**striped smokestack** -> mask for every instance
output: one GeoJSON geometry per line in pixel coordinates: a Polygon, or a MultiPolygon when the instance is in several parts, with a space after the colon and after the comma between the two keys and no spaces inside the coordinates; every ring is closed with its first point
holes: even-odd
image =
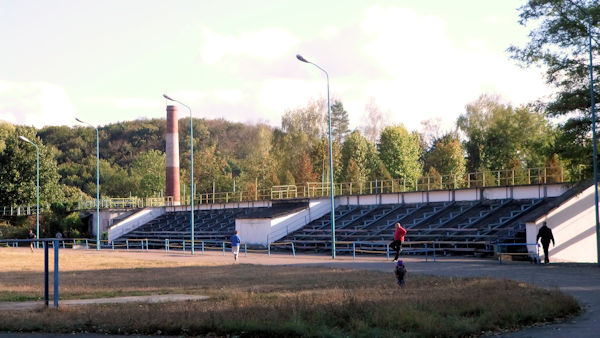
{"type": "Polygon", "coordinates": [[[173,198],[173,205],[180,205],[179,164],[179,149],[178,126],[177,106],[169,105],[167,107],[167,128],[165,137],[166,139],[166,196],[173,198]]]}

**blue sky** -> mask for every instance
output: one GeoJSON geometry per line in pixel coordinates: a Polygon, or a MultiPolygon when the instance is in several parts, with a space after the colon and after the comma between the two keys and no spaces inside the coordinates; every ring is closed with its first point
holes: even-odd
{"type": "Polygon", "coordinates": [[[520,69],[505,51],[511,44],[522,45],[527,41],[528,30],[518,24],[518,9],[525,0],[319,1],[182,1],[126,0],[66,1],[0,0],[0,39],[3,51],[0,55],[0,120],[29,125],[75,125],[74,117],[99,125],[140,118],[164,118],[166,101],[160,95],[167,93],[192,107],[195,117],[218,118],[249,123],[264,122],[277,127],[284,112],[325,96],[325,84],[323,74],[312,66],[298,62],[294,57],[298,52],[326,69],[330,74],[332,96],[342,101],[350,116],[351,128],[360,128],[366,117],[365,105],[373,101],[384,113],[388,124],[403,123],[410,129],[419,129],[421,120],[439,118],[447,129],[464,110],[465,105],[483,93],[500,94],[506,102],[518,105],[552,93],[543,80],[540,69],[520,69]]]}

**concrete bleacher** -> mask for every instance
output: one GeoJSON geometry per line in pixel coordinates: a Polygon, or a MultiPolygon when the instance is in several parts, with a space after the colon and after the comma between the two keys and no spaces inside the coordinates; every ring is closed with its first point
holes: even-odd
{"type": "MultiPolygon", "coordinates": [[[[526,220],[551,204],[569,188],[561,185],[479,188],[425,192],[413,192],[358,196],[336,196],[335,219],[336,250],[341,252],[355,250],[380,253],[388,251],[387,245],[393,238],[395,222],[399,222],[409,231],[404,246],[414,252],[433,246],[445,253],[459,253],[492,254],[495,245],[505,243],[525,243],[526,220]]],[[[293,244],[298,251],[326,252],[331,250],[331,223],[329,198],[314,199],[270,201],[268,205],[223,205],[194,211],[194,240],[223,243],[228,241],[235,229],[240,230],[244,241],[252,246],[263,248],[274,243],[280,250],[290,250],[293,244]]],[[[167,211],[150,221],[118,237],[117,241],[146,239],[156,244],[155,247],[165,247],[165,241],[178,241],[185,246],[190,239],[190,211],[183,209],[167,211]]]]}
{"type": "MultiPolygon", "coordinates": [[[[386,245],[393,239],[395,222],[399,222],[408,230],[405,245],[409,247],[414,243],[437,242],[438,248],[445,252],[455,252],[492,253],[494,244],[522,240],[525,235],[525,227],[521,217],[552,201],[553,197],[543,199],[527,199],[515,200],[511,199],[453,202],[439,202],[404,204],[391,204],[362,206],[348,205],[336,208],[336,234],[337,250],[349,249],[351,242],[355,249],[387,251],[386,245]]],[[[295,250],[326,251],[331,249],[331,230],[330,215],[328,214],[283,238],[279,242],[295,243],[295,250]]]]}

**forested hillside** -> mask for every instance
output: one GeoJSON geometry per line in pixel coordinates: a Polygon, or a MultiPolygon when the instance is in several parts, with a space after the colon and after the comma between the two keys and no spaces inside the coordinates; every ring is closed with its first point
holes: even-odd
{"type": "MultiPolygon", "coordinates": [[[[336,182],[356,182],[394,178],[415,179],[424,175],[436,176],[451,174],[463,177],[467,172],[506,169],[520,170],[535,167],[560,167],[562,161],[556,154],[560,131],[549,123],[543,114],[525,106],[517,107],[502,103],[499,97],[483,96],[468,105],[452,130],[441,130],[435,121],[425,121],[423,131],[409,131],[402,125],[389,125],[384,121],[372,121],[356,130],[348,130],[348,115],[341,102],[335,101],[332,107],[334,174],[336,182]],[[370,138],[366,137],[364,130],[369,130],[370,138]]],[[[324,102],[314,101],[301,108],[284,112],[280,127],[234,123],[223,120],[194,119],[194,178],[198,193],[212,192],[214,182],[216,192],[233,191],[234,181],[237,190],[250,190],[277,185],[327,181],[329,167],[326,110],[324,102]]],[[[96,196],[96,132],[90,127],[49,126],[40,130],[5,123],[0,126],[1,184],[0,205],[17,205],[32,204],[35,199],[35,152],[31,145],[18,140],[18,135],[24,135],[40,146],[40,182],[42,203],[79,199],[87,195],[96,196]]],[[[119,122],[99,127],[100,167],[100,192],[102,197],[159,196],[165,188],[165,119],[119,122]]],[[[181,191],[189,190],[190,155],[189,118],[179,119],[181,191]]],[[[588,163],[583,159],[575,165],[588,163]]]]}

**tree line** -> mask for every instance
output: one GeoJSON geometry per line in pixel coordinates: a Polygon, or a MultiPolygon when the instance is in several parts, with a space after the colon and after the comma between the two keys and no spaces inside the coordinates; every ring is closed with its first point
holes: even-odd
{"type": "MultiPolygon", "coordinates": [[[[557,155],[561,129],[552,126],[542,113],[526,106],[516,107],[501,102],[499,97],[484,95],[468,105],[452,130],[442,131],[435,120],[425,121],[423,131],[409,131],[401,124],[386,125],[385,121],[365,125],[363,129],[350,130],[348,114],[341,101],[335,100],[331,107],[334,178],[336,182],[359,182],[402,178],[413,180],[424,175],[452,174],[461,177],[468,172],[488,170],[515,169],[561,165],[568,160],[557,155]],[[370,130],[375,142],[367,137],[365,130],[370,130]]],[[[326,102],[316,100],[300,108],[285,111],[280,127],[235,123],[224,120],[194,119],[194,180],[198,194],[216,191],[232,191],[235,184],[237,190],[263,189],[276,185],[299,185],[309,182],[327,182],[329,178],[329,158],[326,102]]],[[[0,127],[1,185],[0,205],[26,205],[35,201],[35,148],[17,138],[23,134],[40,146],[40,190],[42,202],[73,200],[96,195],[96,132],[90,127],[51,126],[40,129],[3,123],[0,127]]],[[[114,123],[99,127],[100,157],[100,192],[103,197],[143,197],[160,196],[165,186],[165,139],[166,122],[163,118],[114,123]]],[[[180,178],[183,192],[190,179],[189,117],[179,120],[180,178]]]]}

